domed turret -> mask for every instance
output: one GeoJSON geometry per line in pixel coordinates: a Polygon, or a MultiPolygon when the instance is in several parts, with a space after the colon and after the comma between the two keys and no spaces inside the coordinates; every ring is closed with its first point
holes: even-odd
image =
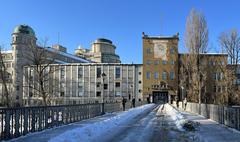
{"type": "Polygon", "coordinates": [[[99,39],[95,40],[96,43],[105,42],[111,44],[112,44],[112,41],[108,39],[102,38],[97,38],[99,39]]]}
{"type": "Polygon", "coordinates": [[[13,33],[20,33],[27,34],[33,36],[35,36],[35,32],[34,31],[30,26],[26,25],[19,25],[17,26],[16,26],[13,33]]]}

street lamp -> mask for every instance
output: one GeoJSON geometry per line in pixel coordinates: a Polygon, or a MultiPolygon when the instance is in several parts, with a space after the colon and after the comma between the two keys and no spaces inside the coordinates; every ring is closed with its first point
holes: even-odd
{"type": "Polygon", "coordinates": [[[101,92],[102,96],[102,115],[105,114],[104,107],[104,80],[106,76],[107,75],[103,72],[101,75],[102,81],[102,94],[101,92]]]}

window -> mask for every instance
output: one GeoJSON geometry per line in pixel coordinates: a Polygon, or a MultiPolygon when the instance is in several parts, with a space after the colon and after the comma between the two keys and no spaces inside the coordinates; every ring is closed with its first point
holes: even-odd
{"type": "Polygon", "coordinates": [[[160,64],[159,63],[159,60],[155,60],[154,63],[156,65],[160,64]]]}
{"type": "Polygon", "coordinates": [[[150,79],[151,74],[148,70],[148,72],[146,72],[146,78],[149,79],[150,79]]]}
{"type": "Polygon", "coordinates": [[[166,59],[165,61],[164,59],[162,62],[163,65],[166,65],[167,63],[166,59]]]}
{"type": "Polygon", "coordinates": [[[116,67],[115,70],[115,77],[116,79],[120,78],[121,74],[120,73],[120,67],[116,67]]]}
{"type": "Polygon", "coordinates": [[[237,74],[240,74],[240,67],[238,67],[237,70],[237,74]]]}
{"type": "Polygon", "coordinates": [[[170,80],[174,80],[174,72],[170,72],[170,80]]]}
{"type": "Polygon", "coordinates": [[[60,97],[64,97],[65,92],[60,92],[60,97]]]}
{"type": "Polygon", "coordinates": [[[97,93],[96,91],[96,96],[99,97],[101,97],[101,92],[99,90],[97,93]]]}
{"type": "Polygon", "coordinates": [[[82,96],[83,94],[83,87],[81,82],[79,82],[78,85],[78,96],[82,96]]]}
{"type": "Polygon", "coordinates": [[[213,73],[213,79],[216,80],[217,80],[217,74],[215,73],[213,73]]]}
{"type": "Polygon", "coordinates": [[[167,74],[168,73],[164,72],[162,74],[162,80],[166,80],[167,78],[167,74]]]}
{"type": "Polygon", "coordinates": [[[209,65],[213,65],[213,62],[211,61],[209,61],[209,65]]]}
{"type": "Polygon", "coordinates": [[[60,74],[61,78],[64,78],[65,74],[65,68],[63,67],[61,67],[61,71],[60,74]]]}
{"type": "Polygon", "coordinates": [[[139,72],[139,75],[141,75],[141,72],[139,72]]]}
{"type": "Polygon", "coordinates": [[[224,61],[221,61],[221,65],[224,65],[225,64],[224,61]]]}
{"type": "Polygon", "coordinates": [[[170,50],[170,54],[174,54],[174,48],[173,46],[170,50]]]}
{"type": "Polygon", "coordinates": [[[83,92],[81,91],[79,91],[78,94],[78,96],[83,96],[83,92]]]}
{"type": "Polygon", "coordinates": [[[218,92],[221,93],[221,86],[218,86],[218,92]]]}
{"type": "Polygon", "coordinates": [[[222,86],[222,92],[225,92],[226,91],[226,87],[224,86],[222,86]]]}
{"type": "Polygon", "coordinates": [[[65,83],[63,82],[60,83],[60,87],[61,89],[65,88],[65,83]]]}
{"type": "Polygon", "coordinates": [[[78,92],[82,92],[83,90],[83,86],[78,86],[78,92]]]}
{"type": "Polygon", "coordinates": [[[139,85],[140,84],[143,82],[139,81],[139,85]]]}
{"type": "Polygon", "coordinates": [[[82,87],[82,82],[78,82],[78,88],[82,87]]]}
{"type": "Polygon", "coordinates": [[[119,88],[120,86],[120,82],[116,82],[115,85],[116,88],[119,88]]]}
{"type": "Polygon", "coordinates": [[[140,94],[142,92],[140,88],[139,91],[140,94]]]}
{"type": "Polygon", "coordinates": [[[104,84],[104,90],[107,90],[108,88],[108,84],[104,84]]]}
{"type": "Polygon", "coordinates": [[[96,86],[98,89],[101,85],[101,83],[99,82],[98,83],[97,81],[96,86]]]}
{"type": "Polygon", "coordinates": [[[150,59],[149,61],[148,59],[146,62],[147,65],[150,65],[151,63],[150,59]]]}
{"type": "Polygon", "coordinates": [[[29,74],[30,78],[30,79],[28,80],[33,81],[33,69],[30,69],[30,76],[29,74]]]}
{"type": "Polygon", "coordinates": [[[240,85],[240,79],[237,79],[236,82],[237,85],[240,85]]]}
{"type": "Polygon", "coordinates": [[[151,49],[149,48],[146,49],[147,54],[151,54],[151,49]]]}
{"type": "Polygon", "coordinates": [[[82,78],[83,75],[83,71],[82,67],[78,67],[78,78],[82,78]]]}
{"type": "Polygon", "coordinates": [[[221,71],[220,76],[220,80],[223,80],[224,79],[224,75],[221,71]]]}
{"type": "Polygon", "coordinates": [[[217,90],[217,87],[215,86],[214,85],[213,90],[216,94],[217,90]]]}
{"type": "Polygon", "coordinates": [[[159,77],[159,76],[158,72],[154,72],[154,79],[158,79],[159,77]]]}
{"type": "Polygon", "coordinates": [[[213,60],[212,65],[215,66],[216,64],[215,60],[214,62],[213,60]]]}
{"type": "Polygon", "coordinates": [[[101,68],[99,67],[97,67],[97,78],[100,78],[101,76],[101,68]]]}
{"type": "Polygon", "coordinates": [[[170,63],[172,65],[174,65],[174,60],[171,60],[170,63]]]}
{"type": "Polygon", "coordinates": [[[121,92],[116,92],[115,96],[121,96],[121,92]]]}
{"type": "Polygon", "coordinates": [[[29,97],[33,97],[33,92],[31,91],[29,91],[29,97]]]}
{"type": "Polygon", "coordinates": [[[213,79],[216,80],[222,80],[224,77],[223,73],[219,72],[215,73],[213,73],[213,79]]]}

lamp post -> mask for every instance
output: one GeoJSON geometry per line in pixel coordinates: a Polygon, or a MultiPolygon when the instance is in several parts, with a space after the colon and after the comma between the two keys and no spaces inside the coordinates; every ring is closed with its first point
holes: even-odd
{"type": "Polygon", "coordinates": [[[102,95],[102,115],[105,114],[104,105],[104,80],[106,76],[107,75],[103,72],[101,75],[102,79],[102,91],[101,89],[102,93],[101,92],[102,95]]]}

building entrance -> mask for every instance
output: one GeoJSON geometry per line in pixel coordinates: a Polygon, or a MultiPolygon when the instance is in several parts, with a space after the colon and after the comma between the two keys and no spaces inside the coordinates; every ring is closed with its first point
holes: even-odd
{"type": "Polygon", "coordinates": [[[153,94],[153,103],[167,103],[168,101],[168,92],[156,91],[154,91],[153,94]]]}

